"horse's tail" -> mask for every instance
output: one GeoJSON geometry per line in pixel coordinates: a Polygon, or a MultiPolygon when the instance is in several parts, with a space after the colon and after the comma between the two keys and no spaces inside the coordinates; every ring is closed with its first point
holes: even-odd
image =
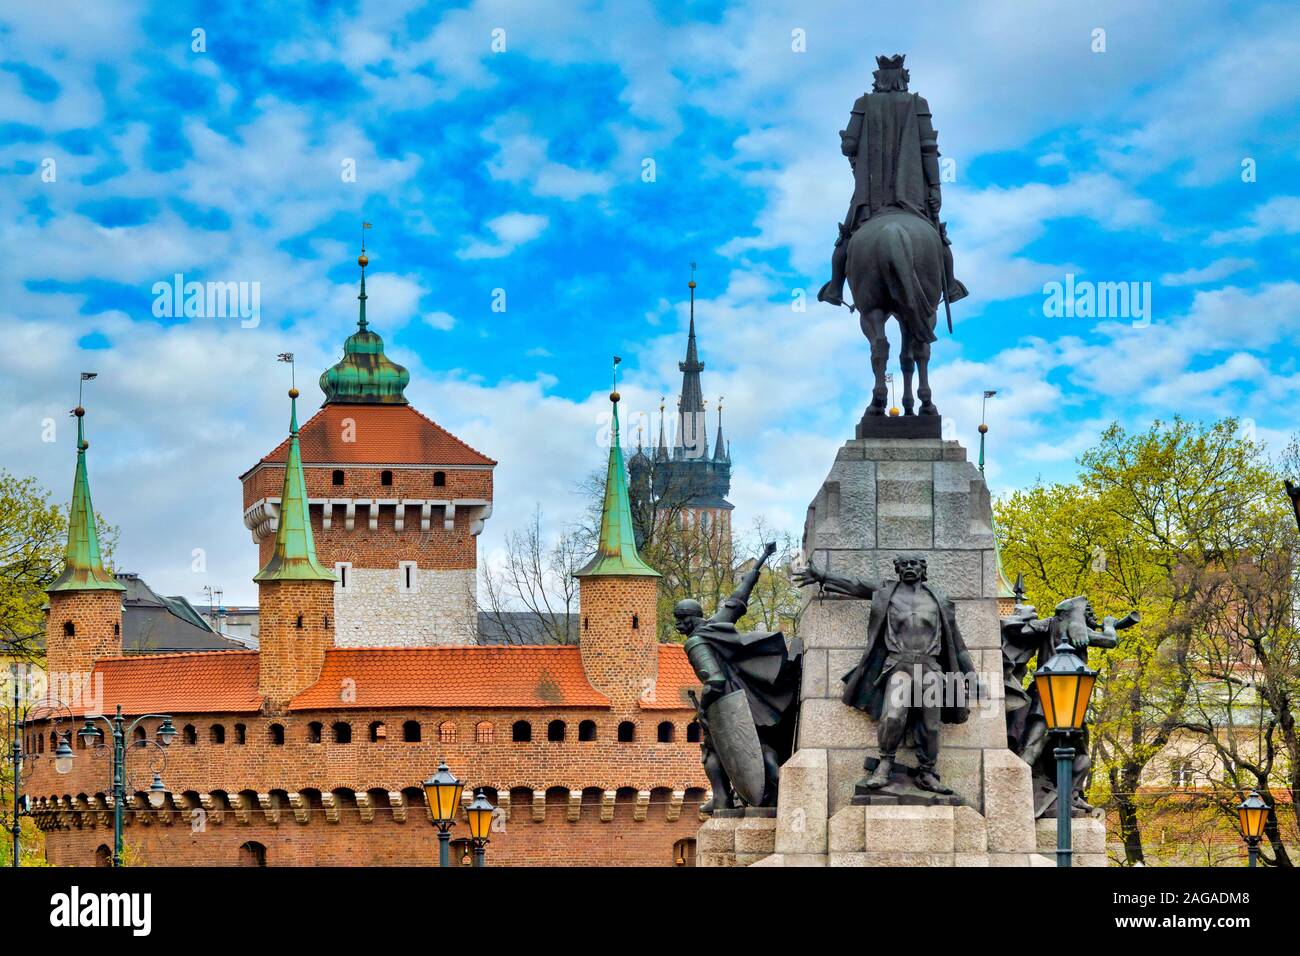
{"type": "Polygon", "coordinates": [[[938,302],[931,303],[915,266],[915,256],[911,237],[902,222],[890,221],[883,224],[879,237],[879,248],[883,279],[890,297],[900,308],[899,319],[904,322],[915,341],[929,343],[936,341],[936,337],[926,318],[936,313],[938,302]]]}

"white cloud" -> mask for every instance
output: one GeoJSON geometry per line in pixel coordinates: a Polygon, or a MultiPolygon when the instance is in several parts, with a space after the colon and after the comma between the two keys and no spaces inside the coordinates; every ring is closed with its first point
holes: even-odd
{"type": "Polygon", "coordinates": [[[1211,234],[1207,241],[1212,245],[1253,242],[1269,236],[1294,235],[1300,232],[1300,196],[1276,196],[1253,208],[1248,215],[1249,224],[1234,229],[1218,231],[1211,234]]]}
{"type": "Polygon", "coordinates": [[[1160,282],[1167,286],[1178,286],[1201,285],[1215,282],[1254,266],[1254,261],[1247,259],[1225,257],[1214,261],[1201,268],[1193,268],[1181,272],[1164,274],[1160,278],[1160,282]]]}
{"type": "Polygon", "coordinates": [[[517,247],[538,237],[549,225],[548,216],[511,212],[487,221],[486,227],[494,235],[494,241],[473,239],[456,254],[461,258],[469,260],[501,258],[510,254],[517,247]]]}

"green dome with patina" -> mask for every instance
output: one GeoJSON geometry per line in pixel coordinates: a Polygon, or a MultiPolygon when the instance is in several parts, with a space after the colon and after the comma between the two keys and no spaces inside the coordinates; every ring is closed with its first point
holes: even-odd
{"type": "Polygon", "coordinates": [[[326,397],[325,404],[378,404],[401,405],[408,404],[403,392],[410,379],[409,371],[385,356],[382,337],[368,328],[364,268],[369,263],[364,253],[357,260],[362,269],[359,303],[358,331],[346,338],[342,360],[320,375],[320,385],[326,397]]]}

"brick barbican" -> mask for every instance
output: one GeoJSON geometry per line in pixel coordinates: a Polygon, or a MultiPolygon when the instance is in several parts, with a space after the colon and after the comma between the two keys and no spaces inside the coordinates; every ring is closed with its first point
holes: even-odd
{"type": "MultiPolygon", "coordinates": [[[[693,861],[699,806],[707,797],[688,691],[696,682],[680,646],[656,642],[655,615],[658,575],[636,555],[621,448],[612,442],[600,550],[580,578],[580,645],[496,646],[476,645],[477,535],[491,513],[493,462],[411,408],[402,393],[410,375],[384,356],[382,341],[366,321],[363,252],[359,328],[347,341],[342,361],[320,377],[326,404],[299,430],[295,398],[289,438],[243,475],[245,521],[259,547],[260,649],[123,656],[121,586],[102,568],[86,470],[81,412],[67,567],[50,591],[46,638],[52,688],[89,680],[90,693],[73,713],[170,713],[181,734],[168,749],[164,779],[170,793],[162,810],[151,809],[144,793],[151,779],[145,756],[130,761],[127,855],[154,865],[429,865],[437,860],[436,836],[420,784],[444,758],[458,776],[501,808],[488,851],[493,865],[680,865],[693,861]]],[[[113,838],[110,769],[102,747],[87,746],[73,733],[74,770],[57,776],[49,759],[30,762],[25,787],[54,865],[106,863],[113,838]]],[[[25,730],[28,753],[54,746],[53,723],[38,713],[25,730]]],[[[463,817],[452,838],[468,836],[463,817]]]]}

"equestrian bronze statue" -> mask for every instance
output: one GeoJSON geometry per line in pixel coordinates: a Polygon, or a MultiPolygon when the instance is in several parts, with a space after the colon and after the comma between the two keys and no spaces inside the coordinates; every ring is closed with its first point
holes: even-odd
{"type": "Polygon", "coordinates": [[[946,226],[939,218],[942,201],[938,143],[928,102],[908,89],[909,71],[904,68],[904,56],[878,57],[873,88],[854,103],[847,128],[841,131],[841,148],[854,174],[854,192],[832,256],[832,277],[820,290],[818,300],[842,306],[844,283],[848,282],[864,335],[869,339],[875,384],[867,415],[884,415],[889,398],[885,376],[890,352],[884,324],[892,314],[901,328],[900,363],[904,379],[903,414],[914,415],[912,372],[917,371],[921,415],[938,415],[928,380],[928,365],[941,299],[945,306],[968,295],[966,287],[954,277],[946,226]]]}

